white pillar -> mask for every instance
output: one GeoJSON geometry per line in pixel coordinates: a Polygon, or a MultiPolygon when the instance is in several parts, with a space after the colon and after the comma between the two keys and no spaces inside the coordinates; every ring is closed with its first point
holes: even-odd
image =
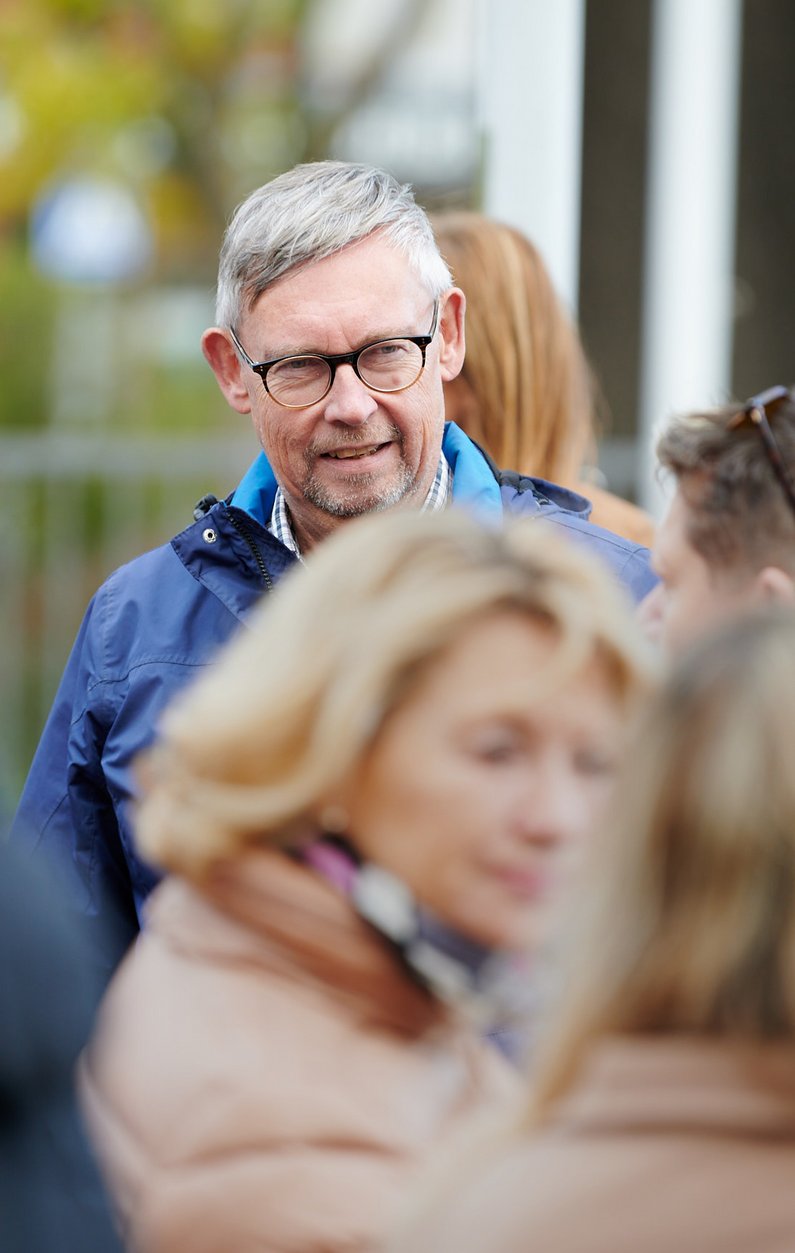
{"type": "Polygon", "coordinates": [[[484,211],[522,229],[542,252],[557,289],[573,313],[577,308],[579,271],[580,197],[585,0],[479,0],[478,19],[479,69],[478,91],[484,148],[484,211]]]}
{"type": "Polygon", "coordinates": [[[652,51],[640,403],[641,477],[638,493],[643,504],[659,517],[664,503],[662,489],[655,479],[653,450],[657,429],[671,413],[724,402],[731,390],[731,371],[736,179],[742,0],[655,0],[652,27],[652,51]]]}

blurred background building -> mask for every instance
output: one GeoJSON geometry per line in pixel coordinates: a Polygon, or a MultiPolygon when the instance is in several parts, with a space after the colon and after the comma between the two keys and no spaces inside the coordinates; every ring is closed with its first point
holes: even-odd
{"type": "Polygon", "coordinates": [[[376,162],[413,184],[426,207],[479,207],[523,227],[545,254],[561,293],[578,315],[604,398],[600,470],[611,488],[659,509],[659,494],[650,474],[653,427],[674,408],[719,401],[792,379],[793,289],[789,222],[795,170],[789,127],[795,96],[790,68],[795,41],[795,7],[787,0],[401,0],[106,0],[3,0],[0,15],[0,471],[6,525],[0,560],[0,799],[13,804],[87,600],[112,567],[188,525],[196,497],[229,492],[256,451],[250,427],[226,408],[198,348],[201,331],[211,323],[217,251],[229,212],[252,188],[300,160],[331,156],[376,162]]]}

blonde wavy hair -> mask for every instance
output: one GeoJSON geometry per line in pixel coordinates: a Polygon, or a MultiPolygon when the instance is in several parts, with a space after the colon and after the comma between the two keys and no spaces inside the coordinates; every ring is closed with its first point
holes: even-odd
{"type": "MultiPolygon", "coordinates": [[[[355,519],[327,540],[254,611],[247,625],[199,680],[176,699],[164,715],[159,742],[140,762],[142,796],[137,815],[137,838],[142,854],[157,864],[192,878],[202,876],[213,864],[256,842],[289,843],[301,837],[312,809],[355,769],[386,719],[433,660],[475,620],[495,610],[513,610],[553,629],[560,641],[558,671],[568,673],[597,656],[618,702],[632,702],[648,674],[648,659],[623,594],[597,563],[532,520],[516,521],[502,530],[486,529],[455,508],[440,515],[396,512],[355,519]]],[[[546,692],[555,677],[539,676],[546,692]]]]}
{"type": "Polygon", "coordinates": [[[781,608],[737,621],[703,642],[680,664],[646,712],[625,766],[605,835],[574,904],[562,974],[563,999],[541,1046],[526,1124],[542,1122],[575,1082],[589,1049],[604,1035],[688,1032],[756,1040],[795,1037],[795,772],[792,767],[792,745],[795,740],[795,613],[781,608]]]}
{"type": "Polygon", "coordinates": [[[461,376],[473,395],[472,412],[465,415],[451,414],[474,440],[483,446],[500,465],[560,483],[574,483],[580,476],[583,462],[595,454],[595,385],[578,332],[555,291],[543,259],[530,240],[517,229],[474,212],[462,210],[436,214],[431,218],[436,240],[456,282],[468,297],[466,320],[467,352],[461,376]]]}

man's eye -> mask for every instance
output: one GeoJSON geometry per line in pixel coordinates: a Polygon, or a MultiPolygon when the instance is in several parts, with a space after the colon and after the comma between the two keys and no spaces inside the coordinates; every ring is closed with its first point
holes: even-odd
{"type": "Polygon", "coordinates": [[[405,354],[406,350],[406,345],[401,341],[390,341],[377,345],[369,349],[368,353],[373,360],[391,358],[405,354]]]}

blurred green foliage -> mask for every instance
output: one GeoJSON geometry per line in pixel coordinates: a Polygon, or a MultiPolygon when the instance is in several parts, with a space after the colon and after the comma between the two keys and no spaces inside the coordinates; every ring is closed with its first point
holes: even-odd
{"type": "Polygon", "coordinates": [[[55,297],[52,287],[33,270],[28,261],[26,249],[15,233],[6,238],[0,237],[0,398],[0,427],[41,426],[46,418],[49,375],[49,355],[52,339],[55,297]]]}
{"type": "MultiPolygon", "coordinates": [[[[25,219],[32,201],[46,181],[65,170],[90,168],[128,180],[160,211],[154,215],[160,243],[173,242],[174,230],[168,207],[178,203],[182,260],[203,241],[206,227],[217,228],[238,188],[229,188],[229,174],[246,176],[229,161],[224,137],[247,109],[285,119],[300,108],[295,92],[296,40],[311,0],[228,0],[227,4],[195,0],[6,0],[0,9],[0,222],[6,225],[25,219]]],[[[268,175],[269,153],[263,150],[258,171],[262,182],[268,175]]],[[[160,254],[173,266],[176,259],[171,248],[160,254]]]]}
{"type": "MultiPolygon", "coordinates": [[[[212,292],[219,244],[228,212],[248,190],[303,157],[308,131],[296,85],[300,28],[313,0],[116,0],[4,0],[0,7],[0,367],[3,377],[0,428],[42,428],[49,419],[56,378],[52,378],[53,335],[65,308],[79,316],[81,305],[68,290],[39,276],[28,258],[27,242],[31,213],[39,197],[64,179],[82,175],[110,178],[127,189],[143,212],[153,237],[153,263],[137,286],[154,290],[188,284],[212,292]]],[[[112,424],[202,428],[217,419],[221,408],[211,375],[200,356],[197,341],[192,359],[167,362],[121,346],[115,355],[120,385],[113,389],[104,419],[112,424]]],[[[135,288],[117,294],[135,299],[135,288]]]]}

